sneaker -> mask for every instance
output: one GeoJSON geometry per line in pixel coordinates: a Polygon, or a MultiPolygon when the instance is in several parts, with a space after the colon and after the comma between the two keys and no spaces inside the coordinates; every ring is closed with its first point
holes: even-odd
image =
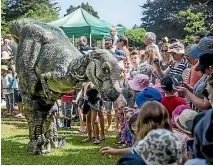
{"type": "Polygon", "coordinates": [[[88,136],[87,138],[82,140],[82,142],[86,143],[87,142],[91,140],[88,136]]]}

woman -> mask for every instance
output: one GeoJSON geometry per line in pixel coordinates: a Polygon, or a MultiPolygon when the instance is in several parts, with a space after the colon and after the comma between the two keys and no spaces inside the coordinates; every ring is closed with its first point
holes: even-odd
{"type": "Polygon", "coordinates": [[[171,45],[170,46],[170,50],[168,50],[169,53],[170,51],[172,55],[174,60],[174,63],[170,65],[163,71],[162,70],[160,67],[160,63],[161,62],[157,61],[154,62],[158,76],[161,77],[165,76],[166,75],[173,75],[178,78],[179,78],[179,82],[182,81],[182,75],[185,69],[189,68],[189,63],[183,59],[185,53],[184,49],[184,45],[181,43],[178,42],[171,45]]]}
{"type": "Polygon", "coordinates": [[[171,55],[168,51],[169,47],[169,43],[165,43],[165,45],[164,43],[161,50],[162,56],[162,60],[160,62],[160,66],[163,71],[166,69],[167,69],[167,68],[173,61],[173,59],[171,55]]]}

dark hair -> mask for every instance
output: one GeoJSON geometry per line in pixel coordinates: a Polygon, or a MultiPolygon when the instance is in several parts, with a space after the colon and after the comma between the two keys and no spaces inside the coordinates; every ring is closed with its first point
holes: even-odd
{"type": "Polygon", "coordinates": [[[195,36],[199,36],[200,38],[200,39],[204,37],[205,37],[204,33],[200,32],[195,33],[195,36]]]}
{"type": "Polygon", "coordinates": [[[173,81],[171,77],[170,76],[166,76],[162,78],[161,83],[161,88],[166,91],[169,92],[171,92],[173,89],[173,81]]]}
{"type": "Polygon", "coordinates": [[[126,47],[128,44],[128,40],[126,36],[119,36],[118,41],[119,42],[123,42],[123,43],[126,47]]]}

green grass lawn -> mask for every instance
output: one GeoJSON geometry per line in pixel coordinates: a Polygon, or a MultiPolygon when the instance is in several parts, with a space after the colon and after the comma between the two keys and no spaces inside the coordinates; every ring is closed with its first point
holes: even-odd
{"type": "MultiPolygon", "coordinates": [[[[71,130],[60,130],[58,135],[65,134],[66,136],[66,144],[65,148],[61,149],[52,149],[51,153],[42,155],[32,155],[28,154],[26,148],[28,141],[28,128],[27,123],[25,119],[19,119],[7,116],[2,116],[1,133],[1,157],[2,165],[80,165],[86,165],[84,164],[91,165],[114,165],[117,163],[118,157],[114,156],[101,156],[99,153],[100,148],[106,146],[113,146],[116,141],[115,138],[115,134],[111,133],[107,133],[108,139],[101,142],[102,143],[94,146],[92,142],[84,143],[80,140],[85,139],[86,135],[78,135],[74,134],[71,130]]],[[[75,128],[77,127],[77,124],[73,124],[72,127],[75,128]]]]}

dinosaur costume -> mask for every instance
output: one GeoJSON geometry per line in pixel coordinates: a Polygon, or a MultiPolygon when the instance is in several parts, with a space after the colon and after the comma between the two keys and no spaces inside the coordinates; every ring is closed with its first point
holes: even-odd
{"type": "Polygon", "coordinates": [[[99,91],[104,100],[115,101],[119,95],[113,86],[115,82],[119,77],[119,70],[116,58],[107,51],[101,49],[93,51],[86,55],[82,55],[72,44],[61,29],[49,25],[32,19],[21,19],[12,23],[10,30],[13,37],[18,44],[17,54],[15,58],[17,74],[20,80],[20,92],[23,97],[23,100],[25,104],[24,109],[25,116],[28,122],[29,128],[29,135],[28,152],[34,154],[49,153],[52,146],[58,148],[65,146],[65,137],[58,137],[55,123],[55,119],[50,108],[54,105],[54,102],[67,92],[75,88],[80,88],[83,82],[91,81],[99,91]]]}

